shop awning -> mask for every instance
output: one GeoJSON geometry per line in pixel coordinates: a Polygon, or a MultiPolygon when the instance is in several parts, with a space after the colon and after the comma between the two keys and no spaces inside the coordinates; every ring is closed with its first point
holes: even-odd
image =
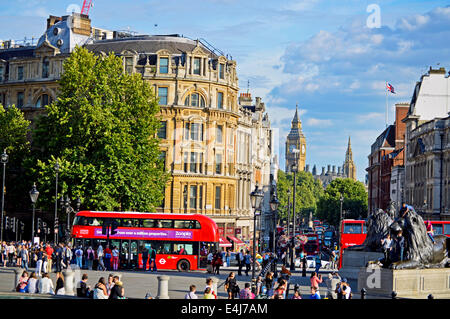
{"type": "Polygon", "coordinates": [[[231,247],[232,245],[228,240],[222,237],[219,237],[219,246],[222,247],[231,247]]]}
{"type": "Polygon", "coordinates": [[[226,237],[233,241],[236,245],[245,245],[245,243],[239,239],[233,236],[230,236],[226,237]]]}

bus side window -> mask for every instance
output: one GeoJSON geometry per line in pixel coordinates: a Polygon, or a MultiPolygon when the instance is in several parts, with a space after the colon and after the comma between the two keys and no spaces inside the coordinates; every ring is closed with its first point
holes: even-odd
{"type": "Polygon", "coordinates": [[[444,224],[444,234],[449,235],[450,235],[450,224],[444,224]]]}

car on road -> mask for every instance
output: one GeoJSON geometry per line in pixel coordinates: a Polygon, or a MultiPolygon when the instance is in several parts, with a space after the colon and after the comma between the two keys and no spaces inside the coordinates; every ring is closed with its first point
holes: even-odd
{"type": "MultiPolygon", "coordinates": [[[[306,256],[307,264],[307,268],[311,268],[315,269],[316,265],[315,258],[315,256],[306,256]]],[[[331,269],[331,263],[327,260],[321,260],[321,269],[331,269]]],[[[297,267],[301,267],[302,263],[301,259],[300,258],[296,258],[295,262],[295,266],[297,267]]]]}

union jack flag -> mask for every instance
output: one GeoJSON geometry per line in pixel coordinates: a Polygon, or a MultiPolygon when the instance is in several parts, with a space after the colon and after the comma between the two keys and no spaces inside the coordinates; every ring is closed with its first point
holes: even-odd
{"type": "Polygon", "coordinates": [[[394,88],[390,83],[386,83],[386,86],[387,90],[394,94],[396,94],[394,88]]]}

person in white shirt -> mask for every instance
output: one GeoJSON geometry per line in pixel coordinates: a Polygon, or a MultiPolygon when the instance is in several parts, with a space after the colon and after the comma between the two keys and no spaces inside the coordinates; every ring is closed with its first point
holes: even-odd
{"type": "Polygon", "coordinates": [[[37,282],[38,284],[38,280],[35,272],[32,272],[28,281],[27,288],[28,286],[28,293],[36,293],[38,292],[37,288],[38,288],[37,282]]]}
{"type": "Polygon", "coordinates": [[[39,280],[38,289],[40,294],[54,294],[54,288],[52,280],[49,277],[48,273],[44,273],[42,278],[39,280]]]}
{"type": "Polygon", "coordinates": [[[196,286],[194,285],[192,285],[188,288],[190,289],[189,294],[188,292],[185,296],[185,299],[198,299],[198,296],[195,294],[196,290],[196,286]]]}

